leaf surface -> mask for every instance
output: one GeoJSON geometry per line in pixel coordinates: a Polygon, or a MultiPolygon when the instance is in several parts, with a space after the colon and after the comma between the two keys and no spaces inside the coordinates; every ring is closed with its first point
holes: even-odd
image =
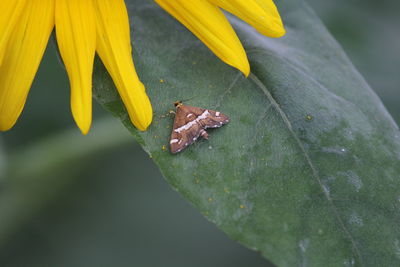
{"type": "Polygon", "coordinates": [[[400,136],[398,128],[378,98],[350,62],[345,54],[310,8],[300,0],[276,1],[287,29],[285,38],[271,39],[260,35],[245,23],[235,18],[230,18],[247,51],[252,69],[251,75],[246,79],[236,70],[219,61],[209,50],[186,29],[152,2],[136,0],[127,3],[131,21],[135,65],[151,99],[154,109],[154,122],[147,132],[138,132],[132,126],[109,77],[101,63],[97,62],[95,80],[95,96],[100,103],[120,118],[159,167],[168,182],[231,238],[250,248],[258,251],[278,266],[395,266],[400,264],[400,233],[398,225],[400,218],[400,136]],[[177,155],[171,155],[168,150],[173,116],[168,115],[176,100],[185,100],[188,105],[218,110],[230,116],[232,122],[221,128],[209,131],[210,139],[198,141],[177,155]]]}

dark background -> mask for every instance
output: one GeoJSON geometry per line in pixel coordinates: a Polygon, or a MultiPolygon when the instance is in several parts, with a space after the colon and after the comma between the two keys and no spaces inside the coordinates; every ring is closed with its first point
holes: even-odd
{"type": "MultiPolygon", "coordinates": [[[[267,262],[257,253],[246,249],[229,239],[167,185],[156,167],[144,152],[132,141],[123,142],[112,150],[106,149],[89,157],[79,158],[79,162],[71,161],[52,173],[52,183],[38,181],[38,186],[59,186],[55,194],[49,194],[53,189],[36,190],[45,201],[39,201],[37,205],[26,205],[26,215],[19,216],[20,209],[12,216],[0,208],[0,266],[202,266],[268,266],[267,262]],[[1,234],[2,228],[6,229],[6,234],[1,234]]],[[[400,74],[400,33],[399,3],[393,0],[378,1],[368,0],[341,0],[331,1],[309,0],[309,2],[347,53],[355,65],[382,100],[396,121],[400,123],[400,74]]],[[[51,41],[33,85],[24,111],[16,126],[11,131],[1,134],[6,151],[11,154],[69,128],[72,135],[80,135],[70,115],[68,82],[65,72],[59,63],[55,51],[54,45],[51,41]]],[[[94,102],[94,119],[101,119],[109,115],[94,102]]],[[[96,138],[97,131],[95,126],[88,137],[79,136],[80,142],[86,142],[91,138],[96,138]]],[[[0,195],[7,191],[7,183],[1,183],[0,195]]],[[[35,200],[40,196],[28,196],[35,200]]],[[[119,125],[118,132],[123,131],[119,125]]]]}

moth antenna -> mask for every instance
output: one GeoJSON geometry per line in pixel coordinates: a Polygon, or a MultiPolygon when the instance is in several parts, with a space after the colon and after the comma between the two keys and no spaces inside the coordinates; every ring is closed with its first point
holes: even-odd
{"type": "Polygon", "coordinates": [[[192,100],[196,98],[195,96],[188,98],[182,101],[185,102],[192,100]]]}
{"type": "Polygon", "coordinates": [[[194,96],[192,96],[192,97],[185,99],[181,100],[180,102],[184,103],[192,100],[198,97],[194,96]]]}

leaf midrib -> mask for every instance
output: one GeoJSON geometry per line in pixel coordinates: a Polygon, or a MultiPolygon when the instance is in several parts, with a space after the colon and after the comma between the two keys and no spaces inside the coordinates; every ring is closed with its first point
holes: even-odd
{"type": "Polygon", "coordinates": [[[315,178],[318,183],[323,194],[326,198],[340,226],[344,232],[348,237],[352,245],[354,251],[356,255],[359,259],[361,266],[364,266],[361,254],[355,240],[348,229],[346,227],[342,219],[339,214],[338,210],[329,194],[325,191],[319,174],[317,169],[314,164],[305,148],[302,142],[296,133],[293,129],[292,125],[285,112],[281,108],[268,89],[256,75],[252,71],[249,76],[249,77],[255,84],[261,90],[278,113],[285,125],[288,129],[293,138],[295,139],[296,143],[301,150],[306,160],[307,164],[310,168],[312,172],[312,176],[315,178]]]}

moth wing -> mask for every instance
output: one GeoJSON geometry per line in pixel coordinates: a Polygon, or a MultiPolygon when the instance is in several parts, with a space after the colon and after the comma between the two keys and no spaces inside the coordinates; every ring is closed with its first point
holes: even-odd
{"type": "Polygon", "coordinates": [[[189,145],[196,141],[200,134],[201,129],[201,125],[195,121],[198,115],[202,113],[202,109],[183,105],[177,108],[170,141],[170,149],[171,153],[178,153],[189,145]]]}
{"type": "Polygon", "coordinates": [[[181,127],[194,120],[206,110],[204,109],[183,105],[178,108],[177,107],[173,128],[177,128],[181,127]]]}
{"type": "Polygon", "coordinates": [[[229,117],[226,115],[218,111],[210,110],[208,110],[208,114],[209,113],[204,119],[200,120],[200,122],[203,126],[205,128],[217,128],[222,126],[223,125],[228,123],[229,121],[229,117]]]}
{"type": "Polygon", "coordinates": [[[198,123],[194,123],[191,127],[184,131],[175,131],[180,129],[179,128],[174,128],[171,135],[170,146],[170,150],[173,154],[177,153],[181,151],[191,144],[195,142],[200,135],[202,128],[200,124],[198,123]]]}
{"type": "Polygon", "coordinates": [[[170,144],[170,150],[173,154],[177,153],[181,151],[189,145],[195,142],[205,128],[215,128],[220,127],[225,124],[229,122],[228,116],[217,111],[210,110],[189,106],[182,105],[177,108],[173,127],[171,135],[170,144]]]}

